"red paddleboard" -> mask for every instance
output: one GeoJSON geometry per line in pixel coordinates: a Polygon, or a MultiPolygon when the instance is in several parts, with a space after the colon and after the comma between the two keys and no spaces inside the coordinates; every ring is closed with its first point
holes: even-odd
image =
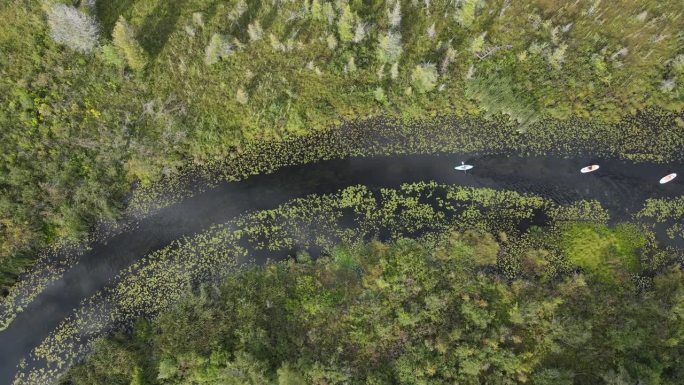
{"type": "Polygon", "coordinates": [[[660,179],[660,184],[664,184],[669,182],[676,178],[677,176],[677,174],[676,173],[672,173],[660,179]]]}

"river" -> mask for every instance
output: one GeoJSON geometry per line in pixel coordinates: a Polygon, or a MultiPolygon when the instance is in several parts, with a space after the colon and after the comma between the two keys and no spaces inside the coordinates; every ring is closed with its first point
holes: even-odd
{"type": "Polygon", "coordinates": [[[371,187],[398,187],[401,183],[432,180],[438,183],[512,190],[540,195],[560,203],[567,203],[582,199],[597,199],[608,209],[613,219],[624,219],[641,207],[645,199],[680,196],[684,194],[684,164],[631,163],[627,161],[585,158],[481,156],[448,154],[444,155],[416,155],[358,158],[326,161],[308,165],[284,168],[272,174],[255,176],[239,182],[224,183],[167,207],[144,219],[133,229],[92,245],[92,250],[82,255],[78,263],[36,297],[5,331],[0,332],[0,384],[10,384],[17,371],[17,366],[60,322],[71,314],[81,301],[105,287],[117,273],[137,260],[183,236],[191,236],[214,224],[222,223],[244,212],[273,208],[291,199],[311,194],[331,193],[350,185],[361,184],[371,187]],[[682,175],[667,185],[657,183],[661,177],[678,170],[682,175]],[[581,174],[578,169],[594,162],[602,167],[594,173],[581,174]],[[463,161],[475,165],[474,169],[465,173],[452,169],[463,161]]]}

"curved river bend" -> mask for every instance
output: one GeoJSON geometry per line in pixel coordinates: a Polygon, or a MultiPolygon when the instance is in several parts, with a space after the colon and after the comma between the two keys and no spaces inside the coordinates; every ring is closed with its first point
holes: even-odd
{"type": "Polygon", "coordinates": [[[659,178],[672,172],[684,173],[684,164],[664,165],[584,158],[565,159],[550,157],[525,158],[500,156],[470,157],[463,155],[409,155],[401,156],[344,159],[282,169],[272,174],[255,176],[240,182],[225,183],[165,208],[141,221],[135,229],[115,236],[102,243],[98,243],[58,280],[45,289],[0,335],[0,384],[10,384],[21,360],[85,299],[105,287],[116,274],[137,260],[183,236],[191,236],[216,223],[223,223],[243,212],[273,208],[289,200],[311,194],[331,193],[350,185],[363,184],[371,187],[398,187],[401,183],[433,180],[440,183],[513,190],[541,195],[563,204],[582,199],[597,199],[610,211],[613,219],[627,218],[628,214],[639,209],[646,198],[658,198],[684,195],[684,186],[680,179],[665,185],[658,184],[659,178]],[[474,169],[465,173],[453,170],[463,159],[474,165],[474,169]],[[594,162],[602,166],[592,174],[580,174],[579,169],[594,162]]]}

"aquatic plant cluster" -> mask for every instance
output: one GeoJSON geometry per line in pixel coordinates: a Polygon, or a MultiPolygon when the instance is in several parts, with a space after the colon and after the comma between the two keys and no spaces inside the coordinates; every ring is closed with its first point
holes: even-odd
{"type": "MultiPolygon", "coordinates": [[[[561,206],[540,197],[515,192],[441,185],[433,182],[405,184],[399,189],[381,189],[375,192],[363,186],[352,186],[332,195],[317,195],[295,200],[277,208],[243,215],[225,224],[215,226],[194,237],[180,240],[146,257],[120,273],[109,287],[83,303],[76,313],[65,321],[33,351],[14,384],[47,384],[90,351],[92,339],[143,316],[153,316],[168,309],[185,296],[197,282],[218,282],[231,276],[246,262],[293,253],[302,258],[307,250],[332,252],[340,244],[352,244],[379,237],[390,241],[406,237],[433,237],[452,230],[495,233],[502,245],[493,263],[505,278],[514,279],[524,273],[526,266],[520,259],[522,249],[539,243],[533,232],[524,231],[541,211],[549,216],[550,233],[562,235],[565,224],[583,221],[598,226],[607,219],[607,214],[597,202],[581,202],[568,206],[561,206]]],[[[624,265],[628,275],[615,278],[618,283],[639,282],[640,287],[648,287],[652,281],[648,256],[655,252],[655,241],[645,236],[639,247],[651,251],[640,254],[647,257],[638,260],[636,254],[628,252],[623,256],[615,256],[609,246],[595,252],[596,262],[606,266],[612,271],[624,265]],[[638,263],[639,269],[629,270],[638,263]]],[[[592,268],[580,260],[569,258],[561,247],[548,247],[545,257],[549,262],[542,275],[552,280],[569,274],[579,267],[592,268]]],[[[673,263],[682,256],[674,252],[666,254],[665,265],[673,263]]],[[[662,259],[657,269],[663,268],[662,259]]]]}
{"type": "MultiPolygon", "coordinates": [[[[82,363],[72,367],[62,379],[63,385],[174,384],[440,384],[452,381],[465,384],[502,383],[561,384],[654,382],[677,385],[684,377],[680,362],[682,358],[684,283],[680,257],[664,261],[654,257],[659,250],[646,230],[630,223],[610,228],[593,220],[602,217],[601,208],[589,202],[562,208],[538,197],[481,189],[455,188],[422,183],[374,193],[361,186],[348,188],[336,195],[305,198],[274,210],[256,213],[244,229],[251,243],[267,249],[298,248],[291,260],[258,267],[248,265],[229,273],[218,282],[179,294],[180,302],[154,320],[140,319],[131,333],[121,333],[93,342],[94,352],[82,363]],[[519,226],[540,208],[552,213],[548,228],[519,226]],[[350,211],[361,226],[338,228],[345,211],[350,211]],[[315,263],[305,249],[315,243],[325,249],[315,263]],[[383,228],[393,235],[384,243],[367,237],[383,228]],[[315,218],[332,219],[329,227],[315,218]],[[439,201],[438,208],[422,202],[439,201]]],[[[198,243],[211,245],[203,234],[198,243]]]]}
{"type": "Polygon", "coordinates": [[[221,182],[241,180],[254,175],[271,173],[281,168],[339,158],[387,155],[416,154],[465,153],[484,155],[491,154],[518,154],[526,156],[551,155],[569,156],[584,155],[609,158],[613,157],[636,161],[673,162],[684,158],[684,131],[679,125],[680,115],[658,111],[649,111],[614,124],[605,124],[590,120],[572,119],[566,121],[548,120],[529,126],[524,134],[517,131],[519,127],[503,120],[485,120],[475,117],[436,117],[413,120],[377,118],[345,123],[338,127],[276,142],[255,141],[244,144],[239,154],[197,166],[188,166],[174,176],[136,189],[128,202],[128,215],[144,215],[201,191],[197,187],[206,188],[221,182]],[[647,142],[643,137],[651,137],[647,142]]]}
{"type": "Polygon", "coordinates": [[[137,224],[136,216],[115,222],[111,221],[100,221],[95,228],[85,236],[78,239],[62,238],[41,251],[36,258],[30,269],[21,275],[21,280],[14,284],[0,300],[0,332],[8,327],[18,313],[23,311],[46,287],[60,278],[68,269],[73,267],[85,253],[91,250],[92,244],[106,240],[125,231],[132,231],[137,224]]]}
{"type": "MultiPolygon", "coordinates": [[[[132,184],[147,184],[178,172],[188,165],[202,165],[236,157],[256,141],[275,142],[312,134],[347,121],[382,116],[415,121],[438,116],[474,118],[473,128],[460,141],[479,149],[506,144],[530,143],[538,139],[570,138],[631,158],[666,158],[681,146],[681,120],[684,56],[681,51],[682,5],[678,2],[645,1],[625,2],[618,7],[591,0],[573,2],[525,1],[323,1],[165,0],[53,1],[18,0],[1,4],[0,55],[0,154],[0,291],[13,284],[38,250],[62,237],[82,236],[95,220],[118,217],[132,184]],[[604,129],[565,132],[567,119],[585,119],[604,129]],[[486,123],[475,123],[475,117],[513,122],[501,129],[486,123]],[[622,119],[639,121],[623,131],[610,125],[622,119]],[[522,140],[512,132],[538,132],[522,140]],[[492,132],[479,135],[478,127],[492,132]]],[[[333,145],[320,150],[315,143],[305,149],[324,158],[340,152],[333,145]]],[[[288,161],[287,155],[269,160],[275,166],[288,161]]],[[[563,149],[576,147],[571,139],[563,142],[563,149]]],[[[540,152],[553,148],[539,145],[540,152]]]]}
{"type": "Polygon", "coordinates": [[[666,226],[666,233],[668,237],[675,239],[684,240],[684,195],[679,197],[668,199],[650,199],[646,201],[644,207],[640,212],[636,214],[636,217],[641,219],[645,218],[654,220],[656,223],[660,223],[666,226]]]}

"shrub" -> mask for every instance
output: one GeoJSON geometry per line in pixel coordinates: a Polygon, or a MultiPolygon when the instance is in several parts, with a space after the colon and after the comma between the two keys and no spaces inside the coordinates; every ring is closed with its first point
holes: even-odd
{"type": "Polygon", "coordinates": [[[245,90],[242,87],[238,89],[236,93],[236,99],[238,103],[243,104],[243,105],[248,103],[249,97],[249,96],[245,90]]]}
{"type": "Polygon", "coordinates": [[[472,39],[471,43],[469,47],[469,51],[474,54],[476,54],[480,52],[484,49],[485,39],[486,33],[483,33],[472,39]]]}
{"type": "Polygon", "coordinates": [[[412,85],[419,93],[423,93],[431,91],[435,88],[437,82],[438,74],[436,69],[433,64],[423,64],[415,67],[412,73],[411,78],[412,85]]]}
{"type": "Polygon", "coordinates": [[[401,34],[394,32],[388,32],[380,37],[378,42],[377,53],[377,57],[380,62],[384,63],[393,62],[397,62],[403,51],[401,43],[401,34]]]}
{"type": "Polygon", "coordinates": [[[355,72],[357,69],[355,62],[355,59],[352,55],[348,60],[346,67],[345,65],[346,70],[348,73],[355,72]]]}
{"type": "Polygon", "coordinates": [[[548,60],[550,64],[554,69],[559,70],[565,60],[565,56],[567,48],[567,44],[562,44],[555,49],[549,57],[548,60]]]}
{"type": "Polygon", "coordinates": [[[233,53],[233,48],[231,44],[227,42],[225,38],[218,34],[213,34],[205,50],[205,58],[204,60],[207,65],[212,65],[222,59],[233,53]]]}
{"type": "Polygon", "coordinates": [[[125,62],[117,50],[113,45],[104,45],[101,49],[101,56],[104,61],[105,62],[116,67],[124,67],[125,62]]]}
{"type": "Polygon", "coordinates": [[[311,15],[312,19],[317,20],[323,20],[322,6],[321,5],[319,0],[312,0],[312,2],[310,8],[311,15]]]}
{"type": "Polygon", "coordinates": [[[99,33],[99,27],[97,21],[92,17],[80,11],[74,7],[63,4],[55,4],[47,11],[47,19],[50,30],[50,34],[54,41],[71,49],[84,53],[90,53],[97,46],[99,33]]]}
{"type": "Polygon", "coordinates": [[[249,24],[248,27],[248,34],[251,42],[252,41],[253,42],[258,40],[262,38],[263,30],[258,20],[253,21],[255,22],[249,24]]]}
{"type": "Polygon", "coordinates": [[[684,54],[680,54],[673,59],[672,64],[673,71],[677,74],[684,74],[684,54]]]}
{"type": "Polygon", "coordinates": [[[375,100],[381,103],[383,103],[387,101],[386,96],[384,91],[382,87],[377,87],[374,91],[373,93],[375,100]]]}
{"type": "Polygon", "coordinates": [[[468,28],[472,25],[475,19],[476,11],[479,4],[479,0],[465,0],[460,2],[460,6],[456,12],[455,18],[458,23],[464,27],[468,28]]]}
{"type": "Polygon", "coordinates": [[[399,73],[398,66],[398,62],[396,62],[392,64],[390,71],[390,76],[392,80],[394,80],[398,78],[399,73]]]}
{"type": "Polygon", "coordinates": [[[435,37],[436,33],[436,25],[434,22],[426,31],[427,36],[431,39],[435,37]]]}
{"type": "Polygon", "coordinates": [[[134,31],[123,17],[120,17],[113,29],[112,35],[114,44],[119,50],[125,58],[127,63],[130,68],[137,71],[143,69],[147,63],[147,55],[136,39],[134,31]]]}
{"type": "Polygon", "coordinates": [[[330,50],[335,50],[338,44],[337,40],[333,34],[327,36],[326,41],[327,45],[330,50]]]}
{"type": "Polygon", "coordinates": [[[579,223],[567,225],[561,232],[561,247],[566,254],[570,262],[594,274],[601,280],[605,282],[611,282],[623,276],[625,272],[638,273],[640,268],[637,251],[647,245],[647,239],[637,226],[624,224],[611,228],[602,225],[579,223]]]}

